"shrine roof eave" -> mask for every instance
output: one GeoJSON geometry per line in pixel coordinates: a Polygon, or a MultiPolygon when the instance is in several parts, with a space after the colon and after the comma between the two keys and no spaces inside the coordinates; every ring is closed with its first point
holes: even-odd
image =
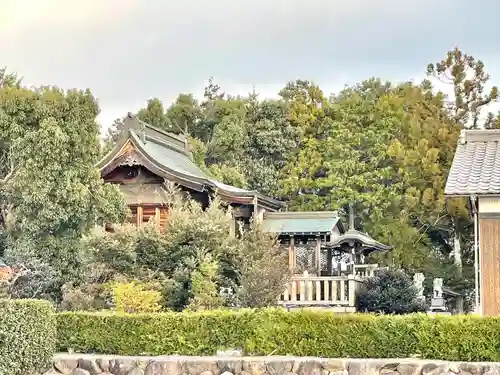
{"type": "Polygon", "coordinates": [[[375,240],[367,234],[360,232],[356,230],[348,230],[348,231],[336,238],[329,242],[324,244],[323,247],[333,249],[339,249],[344,246],[348,246],[353,247],[357,244],[359,245],[361,250],[368,253],[375,252],[384,252],[392,250],[392,247],[375,240]]]}
{"type": "Polygon", "coordinates": [[[335,227],[338,227],[339,232],[343,233],[343,227],[336,211],[329,211],[313,212],[309,211],[307,212],[272,212],[264,214],[263,222],[264,230],[269,233],[274,233],[280,236],[286,235],[289,236],[314,236],[327,235],[331,234],[335,227]]]}
{"type": "Polygon", "coordinates": [[[451,289],[451,288],[444,286],[443,285],[442,291],[443,289],[443,294],[455,297],[463,296],[463,294],[454,290],[451,289]]]}
{"type": "Polygon", "coordinates": [[[213,192],[229,203],[254,204],[256,200],[258,205],[272,211],[276,211],[284,207],[285,203],[266,196],[254,191],[237,188],[214,180],[192,161],[189,153],[182,149],[176,144],[169,144],[151,135],[143,135],[143,140],[137,133],[137,129],[132,127],[127,129],[118,141],[117,145],[104,157],[96,165],[103,177],[117,166],[117,161],[121,156],[126,145],[130,142],[138,153],[141,163],[154,173],[161,177],[197,191],[213,192]]]}

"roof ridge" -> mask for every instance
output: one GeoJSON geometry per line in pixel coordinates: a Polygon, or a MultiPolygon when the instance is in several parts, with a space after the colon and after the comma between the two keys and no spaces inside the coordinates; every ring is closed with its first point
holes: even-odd
{"type": "Polygon", "coordinates": [[[154,126],[136,117],[139,123],[144,124],[145,127],[150,129],[153,130],[153,131],[177,140],[183,142],[184,142],[188,139],[185,135],[179,135],[154,126]]]}
{"type": "Polygon", "coordinates": [[[284,219],[311,218],[315,218],[319,219],[324,218],[338,218],[339,216],[337,211],[283,211],[279,212],[265,212],[264,217],[271,219],[284,219]]]}
{"type": "Polygon", "coordinates": [[[166,147],[174,151],[181,153],[186,156],[191,157],[192,153],[187,150],[183,147],[180,147],[162,139],[149,135],[146,134],[146,140],[154,143],[161,146],[166,147]]]}
{"type": "Polygon", "coordinates": [[[462,129],[460,135],[459,140],[459,144],[464,144],[470,142],[496,142],[500,141],[500,129],[462,129]]]}
{"type": "Polygon", "coordinates": [[[173,143],[177,143],[179,147],[186,149],[188,148],[188,138],[183,135],[178,135],[164,130],[154,126],[142,120],[133,113],[129,112],[124,120],[124,131],[132,129],[138,132],[143,132],[145,135],[163,140],[164,142],[173,143]]]}

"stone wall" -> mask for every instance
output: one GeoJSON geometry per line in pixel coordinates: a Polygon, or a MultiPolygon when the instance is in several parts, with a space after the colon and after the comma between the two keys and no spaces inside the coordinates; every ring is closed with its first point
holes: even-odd
{"type": "Polygon", "coordinates": [[[130,357],[108,356],[76,355],[63,354],[55,357],[52,368],[41,374],[48,375],[148,375],[456,375],[500,375],[500,363],[458,363],[438,361],[409,359],[334,359],[311,358],[295,357],[188,357],[174,356],[166,357],[130,357]]]}

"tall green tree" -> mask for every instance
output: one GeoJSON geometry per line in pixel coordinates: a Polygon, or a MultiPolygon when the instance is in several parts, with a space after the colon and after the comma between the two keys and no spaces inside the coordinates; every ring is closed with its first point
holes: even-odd
{"type": "Polygon", "coordinates": [[[80,262],[79,243],[80,237],[99,222],[121,222],[127,213],[122,196],[115,186],[104,184],[94,166],[99,155],[99,130],[95,119],[99,111],[97,102],[90,92],[76,90],[64,91],[54,87],[43,87],[35,90],[19,87],[2,87],[0,91],[0,139],[8,150],[9,168],[4,174],[0,192],[0,199],[3,229],[7,236],[7,255],[25,259],[36,259],[55,268],[61,280],[78,276],[80,262]]]}
{"type": "MultiPolygon", "coordinates": [[[[462,263],[450,263],[450,257],[453,253],[453,225],[467,226],[469,222],[465,199],[446,200],[444,196],[444,189],[461,128],[455,121],[446,106],[446,98],[440,93],[435,94],[429,81],[425,81],[418,87],[411,85],[402,85],[391,95],[385,97],[386,111],[400,120],[402,127],[388,149],[388,154],[397,169],[397,174],[401,180],[402,202],[400,215],[418,234],[418,241],[426,245],[439,260],[440,267],[426,270],[427,274],[445,278],[448,285],[464,291],[469,287],[472,274],[471,263],[464,264],[466,274],[462,275],[462,263]]],[[[460,239],[457,243],[461,244],[464,239],[460,239]]]]}
{"type": "MultiPolygon", "coordinates": [[[[450,111],[453,119],[459,127],[476,129],[483,128],[495,128],[499,125],[492,113],[484,114],[490,104],[499,98],[498,86],[488,88],[490,77],[486,70],[483,62],[457,48],[447,52],[446,57],[437,63],[429,64],[427,70],[428,74],[450,85],[453,89],[453,96],[450,103],[450,111]]],[[[467,216],[463,214],[465,210],[465,203],[463,199],[454,199],[450,201],[448,210],[452,218],[450,227],[452,252],[457,268],[462,269],[464,251],[463,247],[466,242],[464,235],[470,234],[470,221],[467,216]]]]}
{"type": "Polygon", "coordinates": [[[172,132],[177,133],[189,134],[195,137],[198,133],[197,126],[202,117],[200,105],[192,94],[179,94],[176,100],[165,112],[170,124],[172,132]]]}
{"type": "Polygon", "coordinates": [[[146,107],[139,110],[136,116],[141,120],[155,127],[166,130],[170,130],[170,125],[169,120],[165,112],[165,109],[161,100],[157,98],[152,98],[147,101],[146,107]]]}
{"type": "Polygon", "coordinates": [[[452,86],[453,90],[453,97],[451,103],[451,109],[453,113],[453,119],[464,126],[474,128],[480,128],[485,125],[481,116],[488,105],[499,98],[498,86],[487,87],[491,76],[486,72],[484,63],[470,55],[465,53],[457,47],[452,50],[448,51],[445,58],[438,62],[429,64],[427,68],[428,75],[435,77],[441,81],[452,86]]]}
{"type": "Polygon", "coordinates": [[[17,74],[13,72],[9,72],[6,67],[2,67],[4,68],[0,68],[0,88],[5,87],[19,87],[21,84],[21,79],[17,74]]]}
{"type": "Polygon", "coordinates": [[[246,159],[241,168],[247,177],[251,188],[275,197],[279,196],[279,176],[282,169],[289,160],[291,155],[296,151],[299,139],[299,131],[293,126],[289,116],[289,105],[283,100],[269,100],[259,101],[257,92],[249,93],[247,108],[248,143],[246,153],[246,159]]]}
{"type": "MultiPolygon", "coordinates": [[[[386,261],[412,271],[424,270],[430,259],[436,254],[430,241],[428,228],[434,229],[445,222],[446,213],[443,194],[447,173],[459,132],[444,107],[443,96],[433,94],[432,89],[426,81],[422,87],[407,83],[394,86],[375,79],[371,79],[332,96],[329,103],[322,105],[323,115],[306,114],[307,107],[294,105],[302,110],[301,118],[314,121],[302,138],[302,145],[295,158],[283,170],[283,181],[284,193],[292,198],[291,205],[298,210],[344,209],[351,202],[355,203],[358,225],[379,239],[394,246],[394,250],[386,261]]],[[[310,106],[314,112],[320,113],[317,108],[310,106]]]]}

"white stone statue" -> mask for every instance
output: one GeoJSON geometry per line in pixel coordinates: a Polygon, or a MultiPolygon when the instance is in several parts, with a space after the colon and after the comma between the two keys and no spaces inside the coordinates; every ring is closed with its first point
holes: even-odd
{"type": "Polygon", "coordinates": [[[441,278],[435,278],[433,281],[433,290],[434,298],[442,298],[443,296],[443,279],[441,278]]]}
{"type": "Polygon", "coordinates": [[[414,285],[417,291],[417,297],[420,298],[424,297],[424,290],[423,283],[425,280],[425,275],[424,277],[423,273],[415,273],[413,278],[414,282],[414,285]]]}

